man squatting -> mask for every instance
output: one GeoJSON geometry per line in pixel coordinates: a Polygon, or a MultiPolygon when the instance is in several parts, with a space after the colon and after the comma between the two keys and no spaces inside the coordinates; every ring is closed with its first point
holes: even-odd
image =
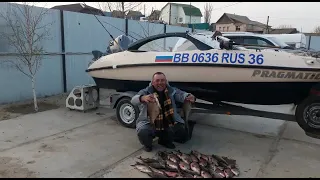
{"type": "Polygon", "coordinates": [[[153,139],[157,136],[159,138],[157,143],[167,148],[174,149],[175,147],[172,141],[181,142],[185,142],[185,140],[188,136],[186,133],[184,126],[184,121],[181,117],[177,111],[177,107],[176,102],[185,103],[183,102],[188,101],[194,103],[196,98],[191,94],[183,91],[177,88],[170,86],[168,82],[164,73],[160,72],[156,72],[153,76],[151,82],[148,87],[139,91],[133,98],[132,96],[131,103],[134,105],[139,106],[140,112],[139,116],[136,122],[136,129],[140,143],[144,146],[144,150],[148,152],[152,151],[152,145],[153,139]],[[148,103],[155,103],[155,98],[157,98],[161,106],[160,113],[154,121],[154,123],[151,123],[148,117],[148,103]]]}

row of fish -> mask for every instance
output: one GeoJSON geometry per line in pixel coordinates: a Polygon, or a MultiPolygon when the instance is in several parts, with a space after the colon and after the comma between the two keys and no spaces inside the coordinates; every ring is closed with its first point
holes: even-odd
{"type": "Polygon", "coordinates": [[[178,150],[173,152],[159,151],[156,159],[150,158],[142,158],[141,155],[138,159],[142,161],[130,166],[133,166],[140,171],[147,174],[153,178],[231,178],[235,176],[239,176],[240,172],[236,164],[236,160],[230,159],[226,157],[222,156],[212,155],[206,155],[197,151],[193,150],[187,154],[178,150]]]}

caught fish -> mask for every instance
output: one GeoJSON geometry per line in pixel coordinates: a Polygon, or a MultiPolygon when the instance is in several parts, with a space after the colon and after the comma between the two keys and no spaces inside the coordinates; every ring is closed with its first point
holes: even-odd
{"type": "Polygon", "coordinates": [[[149,158],[143,158],[140,156],[139,155],[138,159],[145,163],[155,163],[153,162],[158,163],[158,160],[149,158]]]}
{"type": "Polygon", "coordinates": [[[161,105],[159,108],[158,102],[156,97],[155,100],[156,98],[156,102],[151,102],[147,104],[147,113],[150,119],[151,124],[154,125],[154,122],[156,118],[157,118],[160,113],[161,105]]]}
{"type": "Polygon", "coordinates": [[[189,101],[183,103],[183,108],[182,106],[183,110],[184,114],[183,113],[185,122],[184,125],[185,123],[185,128],[187,132],[188,136],[190,133],[189,124],[188,122],[192,107],[192,106],[191,102],[187,102],[189,101]]]}
{"type": "Polygon", "coordinates": [[[153,168],[160,169],[164,169],[166,166],[162,164],[161,164],[158,162],[145,163],[144,161],[143,163],[135,162],[140,165],[145,165],[153,168]]]}
{"type": "Polygon", "coordinates": [[[213,178],[209,173],[205,171],[201,171],[201,176],[204,178],[213,178]]]}
{"type": "Polygon", "coordinates": [[[209,164],[218,165],[218,160],[217,160],[211,156],[208,156],[208,162],[209,164]]]}
{"type": "Polygon", "coordinates": [[[169,160],[167,160],[166,163],[167,165],[170,169],[179,170],[179,168],[178,164],[173,162],[169,160]]]}
{"type": "Polygon", "coordinates": [[[181,176],[184,178],[193,178],[193,175],[192,175],[188,173],[184,173],[186,172],[182,173],[181,172],[181,176]]]}
{"type": "Polygon", "coordinates": [[[189,155],[181,152],[182,151],[177,150],[176,153],[177,151],[177,156],[184,162],[188,164],[190,164],[192,161],[189,155]]]}
{"type": "Polygon", "coordinates": [[[160,165],[161,166],[165,168],[168,167],[166,165],[166,161],[160,158],[159,157],[158,161],[160,165]]]}
{"type": "Polygon", "coordinates": [[[228,165],[233,166],[237,165],[236,164],[236,160],[228,158],[228,157],[223,156],[221,157],[228,165]]]}
{"type": "Polygon", "coordinates": [[[138,170],[145,173],[151,173],[152,171],[148,166],[144,165],[134,164],[136,165],[130,165],[136,168],[138,170]]]}
{"type": "Polygon", "coordinates": [[[235,176],[239,176],[240,174],[240,172],[238,168],[230,168],[232,172],[235,176]]]}
{"type": "Polygon", "coordinates": [[[207,161],[208,162],[209,161],[209,157],[207,155],[201,154],[201,158],[207,161]]]}
{"type": "Polygon", "coordinates": [[[192,162],[190,165],[191,170],[192,170],[198,174],[200,175],[201,174],[201,170],[199,164],[195,162],[192,162]]]}
{"type": "Polygon", "coordinates": [[[188,164],[184,162],[180,162],[179,165],[179,166],[181,169],[186,171],[187,170],[191,170],[189,164],[188,164]]]}
{"type": "Polygon", "coordinates": [[[153,172],[147,172],[149,173],[145,173],[147,174],[152,178],[169,178],[165,175],[160,174],[153,172]]]}
{"type": "Polygon", "coordinates": [[[200,161],[201,155],[201,153],[195,150],[192,150],[191,153],[191,154],[195,155],[200,161]]]}
{"type": "Polygon", "coordinates": [[[179,157],[174,154],[170,154],[166,157],[173,162],[178,163],[179,161],[179,157]]]}
{"type": "Polygon", "coordinates": [[[159,151],[157,154],[158,158],[159,160],[159,158],[163,160],[166,160],[167,159],[168,153],[164,151],[159,151]]]}
{"type": "Polygon", "coordinates": [[[212,166],[214,167],[209,169],[210,173],[214,175],[214,177],[219,178],[225,178],[225,172],[224,174],[223,170],[220,169],[216,166],[212,166]]]}
{"type": "Polygon", "coordinates": [[[234,176],[233,171],[232,173],[231,169],[227,168],[223,170],[226,178],[230,178],[234,176]]]}
{"type": "Polygon", "coordinates": [[[155,173],[161,174],[164,175],[166,174],[162,171],[155,168],[149,166],[150,169],[155,173]]]}
{"type": "Polygon", "coordinates": [[[218,156],[213,154],[212,157],[218,161],[218,164],[224,167],[227,167],[228,165],[228,163],[222,158],[218,156]]]}
{"type": "Polygon", "coordinates": [[[203,160],[205,159],[200,158],[199,165],[202,167],[206,167],[208,165],[207,161],[203,160]]]}
{"type": "Polygon", "coordinates": [[[194,155],[193,154],[189,154],[190,157],[192,162],[199,162],[198,158],[194,155]]]}
{"type": "Polygon", "coordinates": [[[202,176],[198,175],[194,175],[193,178],[204,178],[202,176]]]}
{"type": "Polygon", "coordinates": [[[177,172],[165,171],[163,172],[169,177],[178,177],[179,174],[177,172]]]}

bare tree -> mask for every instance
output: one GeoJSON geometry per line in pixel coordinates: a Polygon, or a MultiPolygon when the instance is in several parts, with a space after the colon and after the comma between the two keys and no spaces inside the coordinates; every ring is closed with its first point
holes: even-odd
{"type": "Polygon", "coordinates": [[[280,29],[293,28],[293,26],[292,25],[288,25],[284,24],[277,27],[280,29]]]}
{"type": "Polygon", "coordinates": [[[142,2],[97,2],[99,9],[103,11],[108,11],[110,12],[115,11],[119,11],[121,14],[121,18],[124,18],[128,11],[132,10],[137,11],[141,11],[142,7],[141,8],[142,2]]]}
{"type": "Polygon", "coordinates": [[[320,33],[320,26],[316,26],[318,27],[315,27],[313,32],[316,33],[320,33]]]}
{"type": "Polygon", "coordinates": [[[210,25],[211,16],[213,8],[213,7],[211,3],[206,3],[204,7],[204,21],[205,23],[209,23],[210,25]]]}
{"type": "Polygon", "coordinates": [[[4,21],[9,31],[1,32],[2,37],[7,41],[8,45],[14,49],[15,53],[18,54],[16,59],[14,59],[3,61],[9,63],[16,69],[25,75],[30,78],[32,87],[34,104],[34,109],[37,113],[38,109],[36,91],[36,75],[41,65],[41,61],[43,58],[44,49],[42,45],[42,40],[49,38],[49,26],[54,22],[46,23],[43,21],[45,16],[48,15],[48,10],[50,9],[35,7],[35,3],[23,2],[22,5],[8,3],[7,10],[3,12],[0,12],[0,16],[4,21]]]}

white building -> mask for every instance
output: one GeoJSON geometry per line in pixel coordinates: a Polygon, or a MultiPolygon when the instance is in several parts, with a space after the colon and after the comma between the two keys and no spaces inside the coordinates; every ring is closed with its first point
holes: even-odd
{"type": "Polygon", "coordinates": [[[190,24],[201,23],[201,20],[202,14],[199,8],[196,7],[191,5],[183,4],[171,3],[167,3],[161,10],[159,19],[164,21],[169,24],[190,24]],[[191,18],[191,23],[190,21],[191,18]]]}

